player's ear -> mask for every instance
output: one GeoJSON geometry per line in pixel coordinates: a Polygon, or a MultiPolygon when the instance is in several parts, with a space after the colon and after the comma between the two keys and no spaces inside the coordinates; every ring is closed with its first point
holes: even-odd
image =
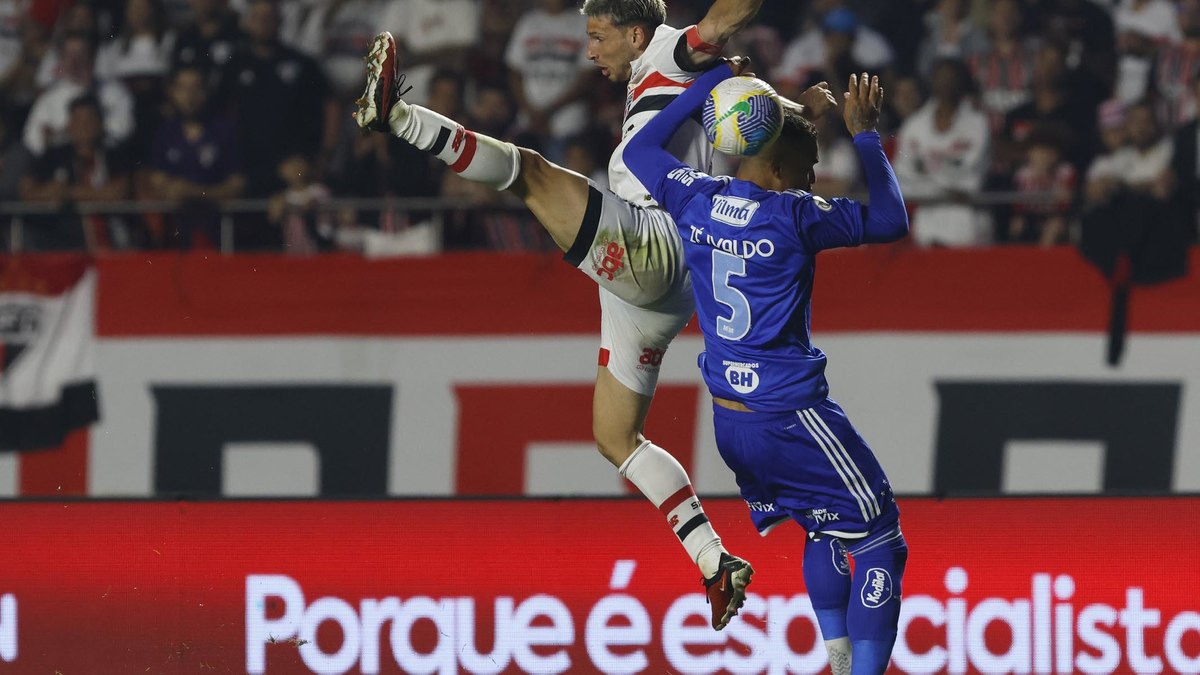
{"type": "Polygon", "coordinates": [[[644,51],[650,41],[652,34],[644,23],[634,23],[627,32],[627,36],[632,46],[639,51],[644,51]]]}

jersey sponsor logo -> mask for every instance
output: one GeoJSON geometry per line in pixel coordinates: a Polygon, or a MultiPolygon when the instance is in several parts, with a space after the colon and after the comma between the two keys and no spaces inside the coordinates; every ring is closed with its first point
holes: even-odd
{"type": "Polygon", "coordinates": [[[596,274],[611,281],[615,279],[615,275],[621,272],[625,266],[623,259],[625,254],[625,248],[614,242],[608,242],[597,247],[596,254],[597,263],[595,267],[596,274]]]}
{"type": "Polygon", "coordinates": [[[881,568],[872,568],[867,571],[865,582],[860,593],[862,604],[866,607],[872,609],[881,607],[892,598],[892,581],[888,572],[881,568]]]}
{"type": "Polygon", "coordinates": [[[725,379],[736,392],[746,394],[755,391],[759,385],[759,376],[755,371],[760,365],[756,363],[749,364],[724,361],[723,365],[727,366],[725,373],[725,379]]]}
{"type": "Polygon", "coordinates": [[[748,224],[760,206],[759,202],[742,198],[723,195],[715,195],[712,202],[711,219],[736,227],[743,227],[748,224]]]}
{"type": "Polygon", "coordinates": [[[776,505],[772,502],[746,501],[747,506],[750,511],[755,512],[773,513],[778,511],[776,505]]]}

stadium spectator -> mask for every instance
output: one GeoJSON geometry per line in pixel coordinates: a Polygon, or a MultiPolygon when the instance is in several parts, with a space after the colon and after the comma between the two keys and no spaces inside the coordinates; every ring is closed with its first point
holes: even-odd
{"type": "Polygon", "coordinates": [[[1148,94],[1155,57],[1159,48],[1179,43],[1182,39],[1176,5],[1169,0],[1123,0],[1114,15],[1119,55],[1115,93],[1118,99],[1128,104],[1142,99],[1148,94]]]}
{"type": "Polygon", "coordinates": [[[23,46],[22,25],[27,19],[27,2],[23,0],[0,0],[0,77],[7,72],[20,60],[23,46]]]}
{"type": "Polygon", "coordinates": [[[1025,160],[1015,173],[1015,185],[1018,193],[1024,196],[1053,194],[1053,201],[1023,199],[1013,206],[1014,214],[1008,226],[1007,241],[1025,243],[1036,242],[1045,247],[1064,242],[1068,232],[1068,213],[1076,187],[1076,171],[1070,163],[1064,160],[1059,144],[1057,131],[1050,126],[1033,129],[1027,139],[1025,160]]]}
{"type": "Polygon", "coordinates": [[[405,98],[416,103],[425,104],[430,100],[433,77],[439,71],[451,70],[464,74],[472,49],[480,43],[483,9],[482,0],[407,0],[402,3],[394,3],[378,25],[393,31],[401,52],[400,59],[405,65],[406,83],[414,88],[405,98]]]}
{"type": "Polygon", "coordinates": [[[842,196],[850,194],[858,187],[860,174],[860,161],[853,143],[846,135],[840,121],[833,115],[825,115],[814,122],[818,133],[819,161],[814,167],[815,181],[810,192],[827,197],[842,196]]]}
{"type": "Polygon", "coordinates": [[[1169,196],[1169,171],[1173,150],[1172,139],[1162,134],[1152,105],[1146,101],[1128,107],[1125,117],[1126,144],[1111,153],[1096,159],[1088,171],[1087,198],[1089,205],[1098,206],[1110,201],[1119,193],[1138,196],[1144,201],[1164,202],[1169,196]]]}
{"type": "Polygon", "coordinates": [[[175,39],[174,34],[166,24],[166,18],[161,0],[125,0],[125,22],[118,36],[101,47],[97,55],[96,72],[99,78],[119,79],[130,91],[134,100],[134,129],[129,141],[129,150],[136,159],[145,156],[161,118],[164,94],[163,87],[175,39]]]}
{"type": "Polygon", "coordinates": [[[1061,45],[1074,90],[1088,106],[1092,107],[1110,97],[1116,73],[1116,41],[1112,18],[1107,11],[1091,0],[1041,0],[1033,5],[1037,10],[1037,25],[1046,41],[1061,45]]]}
{"type": "Polygon", "coordinates": [[[270,223],[280,229],[285,252],[291,255],[303,256],[334,249],[335,238],[333,214],[320,208],[331,199],[331,193],[327,186],[314,179],[312,160],[302,155],[293,155],[283,160],[279,165],[280,177],[286,187],[270,199],[267,217],[270,223]]]}
{"type": "Polygon", "coordinates": [[[192,16],[191,21],[179,30],[174,46],[171,62],[172,69],[184,66],[199,66],[205,72],[208,86],[215,87],[221,70],[228,62],[241,38],[237,14],[229,9],[227,0],[190,0],[192,16]]]}
{"type": "Polygon", "coordinates": [[[966,0],[938,0],[936,8],[925,15],[926,33],[919,49],[917,64],[918,72],[925,76],[931,76],[933,65],[940,59],[967,60],[985,48],[986,37],[970,19],[966,0]]]}
{"type": "Polygon", "coordinates": [[[955,60],[943,60],[934,65],[930,101],[904,122],[899,134],[895,168],[907,199],[920,202],[914,212],[913,240],[920,245],[971,246],[987,243],[991,236],[967,200],[980,189],[988,164],[989,137],[987,117],[974,108],[968,97],[971,85],[969,72],[965,63],[955,60]]]}
{"type": "Polygon", "coordinates": [[[279,176],[279,165],[285,159],[296,154],[314,157],[323,150],[331,150],[330,141],[337,114],[345,114],[330,97],[329,84],[318,63],[310,57],[280,42],[278,34],[280,14],[275,0],[251,0],[244,22],[246,40],[234,51],[222,75],[222,95],[217,99],[223,104],[228,104],[234,112],[246,181],[246,195],[253,197],[264,197],[279,191],[283,186],[279,176]],[[286,111],[286,114],[262,114],[269,110],[286,111]]]}
{"type": "Polygon", "coordinates": [[[968,61],[974,78],[979,88],[981,109],[988,114],[993,132],[1003,129],[1005,115],[1030,100],[1030,88],[1033,67],[1034,43],[1023,35],[1022,30],[1024,22],[1020,0],[996,0],[989,6],[988,19],[988,33],[985,46],[969,57],[968,61]]]}
{"type": "Polygon", "coordinates": [[[1161,102],[1160,108],[1169,128],[1175,128],[1191,120],[1196,116],[1197,110],[1192,90],[1195,75],[1200,67],[1200,0],[1181,0],[1179,7],[1179,24],[1182,35],[1182,42],[1164,45],[1157,50],[1154,79],[1155,91],[1161,102]]]}
{"type": "MultiPolygon", "coordinates": [[[[213,114],[209,107],[203,69],[195,65],[179,67],[172,76],[169,92],[172,113],[157,129],[149,157],[151,197],[181,202],[182,207],[168,220],[170,242],[174,245],[190,247],[199,243],[216,244],[218,237],[218,218],[212,207],[200,203],[235,198],[241,195],[245,185],[234,128],[229,121],[213,114]]],[[[168,237],[160,228],[152,228],[160,241],[168,237]]]]}
{"type": "Polygon", "coordinates": [[[368,51],[372,39],[378,31],[378,18],[388,12],[391,5],[404,0],[333,0],[313,7],[306,17],[295,45],[299,49],[318,60],[325,70],[335,97],[340,101],[353,100],[361,89],[363,80],[362,55],[368,51]]]}
{"type": "Polygon", "coordinates": [[[8,123],[17,129],[23,128],[25,119],[40,91],[36,78],[39,66],[50,48],[47,30],[38,22],[27,18],[20,24],[20,50],[17,58],[10,62],[6,69],[0,72],[0,111],[9,116],[8,123]]]}
{"type": "MultiPolygon", "coordinates": [[[[90,37],[94,45],[98,45],[100,33],[94,6],[86,1],[68,5],[57,21],[52,24],[53,31],[50,49],[46,51],[39,65],[36,77],[37,86],[43,89],[52,85],[61,75],[61,63],[63,44],[66,37],[72,34],[84,34],[90,37]]],[[[95,48],[93,45],[93,61],[95,48]]]]}
{"type": "Polygon", "coordinates": [[[509,85],[519,110],[518,123],[532,138],[523,139],[523,143],[540,150],[551,162],[562,163],[567,139],[583,130],[587,122],[586,98],[588,87],[593,81],[594,69],[586,56],[587,23],[585,17],[565,0],[540,0],[541,6],[523,14],[517,22],[506,51],[505,62],[509,69],[509,85]]]}
{"type": "MultiPolygon", "coordinates": [[[[925,32],[924,11],[930,0],[888,0],[884,3],[877,0],[836,0],[853,11],[863,23],[877,30],[890,47],[894,55],[893,64],[905,70],[911,70],[916,60],[925,32]]],[[[832,1],[830,0],[815,0],[816,3],[832,1]]]]}
{"type": "Polygon", "coordinates": [[[97,54],[95,66],[97,78],[126,78],[155,77],[161,78],[167,74],[175,42],[175,35],[168,25],[161,0],[125,0],[124,22],[118,35],[101,46],[97,54]]]}
{"type": "Polygon", "coordinates": [[[922,80],[911,74],[896,78],[884,103],[884,109],[880,124],[881,133],[886,134],[884,146],[890,157],[895,146],[889,148],[887,140],[894,141],[895,134],[907,119],[917,112],[925,104],[925,90],[922,80]]]}
{"type": "Polygon", "coordinates": [[[885,38],[876,31],[862,24],[854,13],[838,3],[823,3],[831,8],[818,18],[817,23],[787,45],[781,63],[772,76],[772,81],[779,85],[782,93],[795,95],[809,84],[822,80],[839,85],[847,80],[840,75],[867,69],[874,72],[887,70],[895,57],[885,38]]]}
{"type": "Polygon", "coordinates": [[[26,122],[23,137],[26,146],[34,155],[41,156],[50,148],[68,142],[67,129],[71,102],[85,93],[93,92],[102,107],[106,136],[110,142],[121,142],[129,138],[134,128],[134,101],[126,87],[118,81],[111,79],[97,79],[94,71],[95,41],[88,33],[69,33],[64,37],[61,47],[60,76],[34,102],[26,122]]]}
{"type": "Polygon", "coordinates": [[[1063,151],[1077,168],[1085,167],[1090,160],[1092,151],[1089,141],[1093,138],[1095,105],[1090,103],[1074,88],[1067,65],[1065,50],[1055,42],[1046,42],[1039,47],[1035,55],[1031,77],[1031,97],[1029,102],[1014,109],[1006,116],[1003,134],[997,135],[996,160],[1009,172],[1022,155],[1020,145],[1034,127],[1055,122],[1062,128],[1072,130],[1069,138],[1064,139],[1063,151]]]}
{"type": "Polygon", "coordinates": [[[79,216],[68,207],[73,203],[122,200],[129,197],[131,163],[127,154],[118,147],[111,147],[105,143],[105,125],[100,101],[93,95],[85,94],[68,103],[67,143],[49,149],[35,160],[31,171],[22,182],[20,193],[22,200],[59,203],[65,207],[59,216],[31,218],[25,232],[26,249],[33,250],[85,249],[94,251],[112,244],[127,245],[129,232],[119,219],[108,220],[100,216],[79,216]]]}

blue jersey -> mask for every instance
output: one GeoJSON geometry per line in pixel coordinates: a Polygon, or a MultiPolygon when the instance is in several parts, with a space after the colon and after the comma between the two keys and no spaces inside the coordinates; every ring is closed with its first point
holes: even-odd
{"type": "Polygon", "coordinates": [[[685,246],[686,261],[691,273],[697,313],[706,347],[699,364],[708,387],[714,396],[739,401],[755,411],[799,410],[809,407],[826,398],[825,355],[810,342],[810,306],[817,252],[831,248],[859,245],[863,238],[863,210],[859,203],[846,199],[827,200],[803,191],[771,192],[752,183],[726,177],[714,178],[681,164],[668,172],[656,188],[656,197],[673,216],[685,246]]]}

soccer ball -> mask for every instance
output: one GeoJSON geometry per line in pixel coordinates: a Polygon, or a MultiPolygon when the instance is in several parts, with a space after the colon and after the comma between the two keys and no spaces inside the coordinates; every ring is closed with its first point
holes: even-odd
{"type": "Polygon", "coordinates": [[[744,76],[739,76],[722,81],[710,93],[704,104],[702,118],[706,136],[716,149],[726,154],[737,156],[752,156],[759,153],[778,137],[783,125],[783,112],[779,97],[772,87],[760,79],[744,76]]]}

